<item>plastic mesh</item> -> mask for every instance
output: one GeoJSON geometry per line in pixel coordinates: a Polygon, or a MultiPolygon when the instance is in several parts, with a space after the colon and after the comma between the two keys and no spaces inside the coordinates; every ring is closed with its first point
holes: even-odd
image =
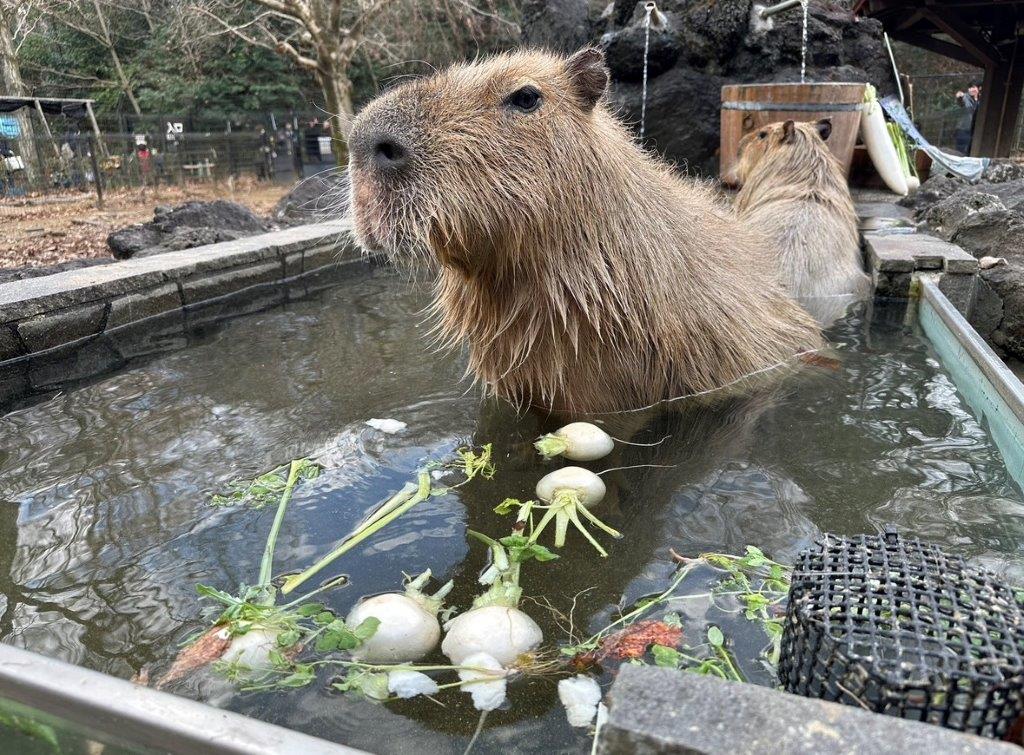
{"type": "Polygon", "coordinates": [[[994,574],[968,567],[962,558],[947,555],[937,547],[888,532],[884,536],[826,537],[815,547],[803,552],[794,568],[778,670],[787,692],[857,705],[879,713],[933,723],[986,736],[1001,737],[1024,710],[1024,618],[1014,589],[1000,583],[994,574]]]}

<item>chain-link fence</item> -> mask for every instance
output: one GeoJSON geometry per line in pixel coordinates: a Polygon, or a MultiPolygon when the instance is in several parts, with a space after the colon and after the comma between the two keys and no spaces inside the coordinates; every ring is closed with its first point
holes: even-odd
{"type": "Polygon", "coordinates": [[[333,166],[330,138],[318,128],[298,129],[283,128],[273,132],[264,128],[257,131],[200,134],[186,133],[157,137],[136,133],[105,133],[100,136],[79,132],[64,135],[40,136],[37,128],[34,136],[0,140],[0,197],[70,190],[102,190],[225,180],[230,177],[251,176],[261,180],[288,182],[333,166]]]}

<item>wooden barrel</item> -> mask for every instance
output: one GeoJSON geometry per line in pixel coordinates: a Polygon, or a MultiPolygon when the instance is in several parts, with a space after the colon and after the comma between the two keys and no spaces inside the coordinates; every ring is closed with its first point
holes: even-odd
{"type": "Polygon", "coordinates": [[[848,173],[858,132],[865,85],[860,83],[768,83],[723,86],[721,92],[720,176],[724,181],[735,164],[740,140],[746,134],[770,123],[788,120],[803,121],[815,121],[825,118],[831,118],[832,131],[826,143],[848,173]]]}

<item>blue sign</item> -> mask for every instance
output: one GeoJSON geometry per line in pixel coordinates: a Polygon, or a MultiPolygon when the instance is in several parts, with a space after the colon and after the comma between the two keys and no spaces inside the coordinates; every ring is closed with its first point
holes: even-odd
{"type": "Polygon", "coordinates": [[[0,115],[0,137],[7,138],[17,138],[21,136],[21,129],[19,121],[15,117],[7,115],[0,115]]]}

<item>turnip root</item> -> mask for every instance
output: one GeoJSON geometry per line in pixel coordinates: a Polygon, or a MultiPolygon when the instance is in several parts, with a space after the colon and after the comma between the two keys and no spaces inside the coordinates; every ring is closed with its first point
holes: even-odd
{"type": "Polygon", "coordinates": [[[463,688],[471,694],[475,709],[483,711],[493,711],[505,702],[507,691],[507,672],[498,660],[483,651],[465,657],[463,665],[467,667],[459,670],[459,678],[465,683],[463,688]]]}
{"type": "Polygon", "coordinates": [[[432,695],[439,692],[439,687],[436,682],[424,673],[412,670],[397,670],[388,673],[388,691],[400,698],[406,699],[421,695],[432,695]]]}
{"type": "Polygon", "coordinates": [[[484,652],[505,667],[512,667],[519,657],[532,651],[540,644],[543,638],[542,631],[534,620],[514,606],[496,605],[485,605],[459,615],[449,623],[441,651],[456,665],[467,663],[467,657],[484,652]]]}
{"type": "Polygon", "coordinates": [[[401,663],[419,660],[432,651],[440,640],[441,630],[437,617],[443,598],[452,588],[452,582],[448,583],[432,596],[426,595],[420,591],[432,575],[428,570],[408,584],[405,593],[391,593],[365,598],[354,606],[345,621],[348,626],[354,627],[371,617],[378,619],[380,623],[373,635],[352,652],[355,659],[369,663],[401,663]]]}
{"type": "Polygon", "coordinates": [[[281,630],[277,629],[260,627],[253,627],[243,634],[235,635],[220,660],[224,662],[240,665],[255,671],[266,670],[272,666],[270,655],[271,651],[278,649],[278,638],[281,634],[281,630]]]}
{"type": "Polygon", "coordinates": [[[560,455],[570,460],[579,461],[593,461],[608,455],[614,449],[614,439],[601,428],[591,423],[583,422],[574,422],[539,438],[534,445],[538,452],[547,460],[560,455]]]}
{"type": "Polygon", "coordinates": [[[561,680],[558,685],[558,692],[559,698],[566,710],[568,722],[573,727],[588,727],[596,716],[602,696],[600,686],[593,678],[585,675],[578,675],[571,678],[561,680]]]}
{"type": "Polygon", "coordinates": [[[564,545],[569,524],[573,524],[603,557],[607,556],[605,549],[594,539],[581,520],[581,515],[602,530],[614,537],[622,537],[619,532],[605,524],[588,509],[603,500],[607,487],[598,475],[580,467],[568,466],[545,475],[537,484],[535,491],[538,498],[547,505],[547,510],[530,536],[534,543],[552,518],[555,522],[555,546],[560,548],[564,545]]]}

